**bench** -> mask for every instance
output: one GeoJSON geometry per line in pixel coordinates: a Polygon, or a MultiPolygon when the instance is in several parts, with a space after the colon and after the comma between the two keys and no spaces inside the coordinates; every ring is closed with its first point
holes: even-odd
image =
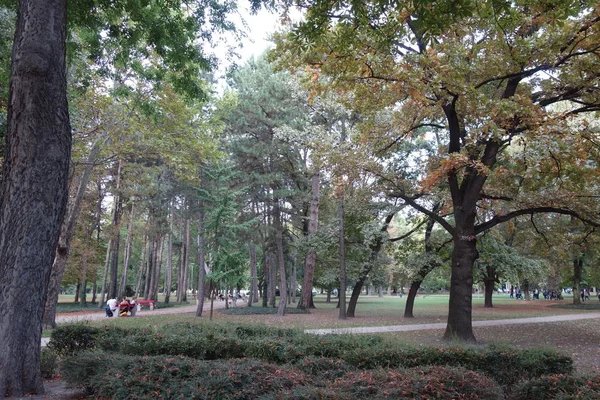
{"type": "Polygon", "coordinates": [[[149,309],[153,309],[157,308],[157,305],[155,301],[153,300],[136,300],[136,303],[140,305],[141,307],[146,306],[151,308],[149,309]]]}

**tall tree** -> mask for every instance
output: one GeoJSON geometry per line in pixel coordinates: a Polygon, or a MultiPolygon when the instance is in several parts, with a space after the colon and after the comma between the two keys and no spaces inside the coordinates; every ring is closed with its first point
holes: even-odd
{"type": "MultiPolygon", "coordinates": [[[[563,140],[584,143],[587,129],[584,125],[567,138],[568,121],[588,115],[600,109],[597,93],[598,75],[595,61],[600,53],[598,5],[595,1],[566,1],[558,4],[522,2],[414,2],[390,3],[371,1],[322,3],[307,1],[307,20],[279,44],[281,50],[281,59],[295,64],[298,54],[314,71],[317,90],[327,88],[353,92],[352,106],[365,113],[375,108],[391,110],[392,117],[387,120],[372,118],[364,128],[362,140],[370,145],[374,158],[393,152],[397,143],[416,134],[418,128],[428,127],[432,135],[443,135],[446,146],[430,164],[436,167],[419,183],[395,182],[394,194],[416,209],[429,215],[453,236],[452,270],[446,339],[475,340],[472,327],[472,303],[473,265],[478,256],[476,236],[498,224],[519,216],[539,212],[554,212],[574,215],[596,225],[597,203],[567,196],[574,188],[585,193],[587,187],[569,179],[569,185],[556,185],[557,196],[537,195],[510,171],[499,168],[499,159],[509,159],[522,152],[509,152],[517,145],[536,148],[539,154],[549,154],[563,140]],[[426,210],[420,200],[425,194],[441,188],[448,191],[452,204],[452,220],[433,215],[426,210]],[[488,200],[510,203],[509,211],[478,222],[478,209],[488,200]],[[510,177],[511,184],[494,186],[499,180],[510,177]],[[324,80],[319,85],[320,76],[334,76],[324,80]],[[571,101],[560,111],[556,106],[571,101]]],[[[575,157],[572,164],[590,170],[575,157]]],[[[545,162],[539,157],[534,164],[541,167],[545,162]]]]}
{"type": "Polygon", "coordinates": [[[48,281],[67,201],[67,189],[71,142],[71,135],[66,94],[65,42],[66,38],[66,1],[60,0],[42,1],[20,1],[13,48],[8,110],[6,144],[0,194],[0,306],[4,311],[0,317],[0,396],[22,396],[26,393],[44,393],[40,370],[40,353],[41,325],[48,281]]]}

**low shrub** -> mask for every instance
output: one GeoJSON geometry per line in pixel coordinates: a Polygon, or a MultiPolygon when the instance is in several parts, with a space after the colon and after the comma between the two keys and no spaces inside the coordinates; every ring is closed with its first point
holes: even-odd
{"type": "Polygon", "coordinates": [[[462,367],[482,372],[504,385],[511,385],[522,380],[530,379],[548,374],[565,373],[570,373],[574,370],[571,358],[551,350],[541,349],[514,349],[493,347],[483,348],[466,347],[448,348],[425,347],[421,348],[386,348],[380,346],[376,348],[362,347],[340,355],[346,362],[360,369],[391,368],[410,368],[419,366],[434,365],[462,367]]]}
{"type": "Polygon", "coordinates": [[[348,373],[356,371],[354,367],[342,360],[320,357],[314,357],[304,357],[294,362],[293,365],[304,373],[308,375],[331,381],[342,377],[348,373]]]}
{"type": "Polygon", "coordinates": [[[69,384],[85,386],[96,398],[127,399],[167,398],[206,399],[244,399],[257,398],[272,393],[279,393],[299,385],[311,384],[302,374],[291,369],[255,360],[245,359],[222,361],[203,361],[185,357],[137,357],[100,353],[80,353],[64,360],[62,369],[63,377],[69,384]]]}
{"type": "Polygon", "coordinates": [[[119,345],[137,332],[116,327],[112,327],[96,328],[83,323],[60,326],[52,331],[50,340],[47,346],[59,355],[71,355],[80,352],[98,348],[103,349],[118,349],[119,345]]]}
{"type": "Polygon", "coordinates": [[[54,377],[58,372],[58,365],[59,357],[57,353],[49,349],[42,349],[41,354],[41,373],[43,379],[50,379],[54,377]]]}
{"type": "Polygon", "coordinates": [[[579,399],[590,400],[600,399],[600,376],[588,377],[579,377],[561,374],[545,376],[520,383],[514,386],[510,398],[512,400],[528,400],[532,399],[561,400],[579,399]]]}
{"type": "Polygon", "coordinates": [[[421,367],[405,370],[381,370],[350,373],[343,378],[335,380],[331,387],[341,398],[368,398],[372,400],[396,398],[405,399],[436,399],[440,400],[447,399],[482,399],[491,400],[504,398],[502,388],[493,380],[483,375],[463,368],[434,366],[430,367],[421,367]]]}

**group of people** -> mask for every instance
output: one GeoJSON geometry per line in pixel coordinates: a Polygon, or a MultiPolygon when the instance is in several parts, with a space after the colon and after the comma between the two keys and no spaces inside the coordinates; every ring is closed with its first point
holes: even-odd
{"type": "MultiPolygon", "coordinates": [[[[559,292],[554,290],[544,289],[542,293],[545,300],[562,300],[562,296],[559,292]]],[[[510,298],[524,299],[521,289],[519,287],[513,288],[511,287],[509,292],[510,298]]],[[[540,291],[537,288],[533,290],[532,295],[533,299],[539,300],[540,291]]]]}
{"type": "MultiPolygon", "coordinates": [[[[589,301],[590,299],[590,291],[587,287],[586,289],[581,289],[580,293],[581,299],[581,301],[585,302],[586,300],[589,301]]],[[[598,297],[600,301],[600,292],[598,296],[598,297]]]]}
{"type": "Polygon", "coordinates": [[[108,300],[105,309],[107,317],[120,316],[135,316],[137,309],[137,304],[135,296],[130,300],[125,297],[119,302],[116,298],[112,298],[108,300]]]}

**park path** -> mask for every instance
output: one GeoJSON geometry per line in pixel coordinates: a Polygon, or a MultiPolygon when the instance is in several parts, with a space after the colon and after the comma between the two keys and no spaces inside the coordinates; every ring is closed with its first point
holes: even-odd
{"type": "MultiPolygon", "coordinates": [[[[103,308],[97,312],[81,314],[75,314],[65,313],[56,316],[56,323],[60,325],[62,323],[72,323],[103,320],[109,323],[113,323],[122,318],[132,318],[130,317],[107,317],[103,308]]],[[[178,307],[158,308],[150,311],[147,307],[137,312],[135,318],[139,318],[162,315],[180,314],[195,313],[197,309],[197,304],[178,307]]],[[[214,301],[213,309],[225,308],[225,301],[214,301]]],[[[210,312],[210,301],[204,302],[203,313],[210,312]]],[[[46,346],[50,339],[51,338],[41,338],[41,346],[46,346]]]]}
{"type": "MultiPolygon", "coordinates": [[[[308,329],[303,332],[319,335],[332,334],[343,334],[380,333],[425,330],[432,330],[445,329],[448,323],[442,323],[425,324],[411,325],[400,325],[369,327],[356,327],[325,329],[308,329]]],[[[588,313],[586,314],[571,314],[551,316],[508,319],[477,321],[472,321],[473,327],[500,326],[506,325],[529,324],[533,324],[568,321],[591,319],[600,318],[600,313],[588,313]]]]}

